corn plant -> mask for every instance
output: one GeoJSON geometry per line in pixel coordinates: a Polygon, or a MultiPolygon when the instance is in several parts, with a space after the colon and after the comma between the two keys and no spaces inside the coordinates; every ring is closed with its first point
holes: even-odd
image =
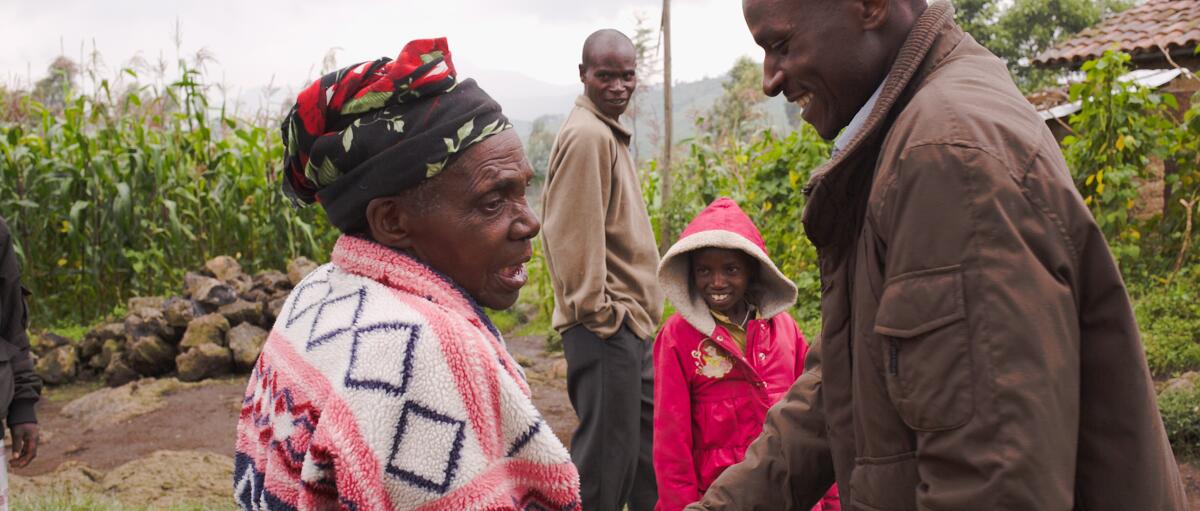
{"type": "Polygon", "coordinates": [[[122,70],[134,83],[119,87],[105,78],[90,95],[67,89],[62,107],[42,104],[27,95],[22,100],[23,119],[0,121],[0,212],[12,227],[23,269],[23,282],[35,292],[30,304],[33,323],[44,326],[92,322],[129,296],[178,293],[184,272],[202,265],[207,258],[224,253],[236,257],[248,270],[282,268],[288,259],[302,255],[319,260],[329,249],[336,234],[319,209],[295,210],[278,191],[277,167],[283,153],[277,130],[236,119],[210,104],[202,74],[181,60],[177,79],[161,86],[140,84],[136,70],[122,70]]]}

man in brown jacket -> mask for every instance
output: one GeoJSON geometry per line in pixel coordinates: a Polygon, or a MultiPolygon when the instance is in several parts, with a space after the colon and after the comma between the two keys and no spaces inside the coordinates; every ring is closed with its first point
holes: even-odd
{"type": "Polygon", "coordinates": [[[30,344],[26,334],[27,316],[25,301],[27,292],[21,284],[19,267],[11,233],[5,220],[0,216],[0,412],[12,435],[12,466],[18,468],[28,465],[36,457],[39,435],[39,431],[35,411],[35,406],[39,398],[42,383],[35,373],[29,352],[30,344]]]}
{"type": "Polygon", "coordinates": [[[1012,83],[1003,64],[954,24],[949,3],[918,0],[744,0],[745,17],[756,42],[765,49],[764,92],[807,103],[803,116],[827,139],[846,128],[831,162],[813,172],[804,219],[805,232],[818,248],[822,287],[823,340],[809,352],[808,369],[768,417],[762,436],[751,446],[744,462],[727,470],[692,510],[807,510],[836,481],[847,509],[1179,510],[1186,506],[1178,469],[1165,436],[1128,296],[1104,239],[1075,188],[1055,139],[1012,83]]]}
{"type": "Polygon", "coordinates": [[[562,127],[551,151],[543,201],[543,244],[555,294],[553,325],[562,335],[567,368],[568,394],[581,423],[571,439],[571,456],[580,473],[582,504],[586,511],[619,511],[627,503],[630,511],[650,511],[658,499],[652,463],[653,369],[651,345],[662,310],[662,296],[657,284],[658,253],[634,163],[629,151],[630,131],[619,122],[636,86],[634,47],[626,36],[614,30],[601,30],[586,39],[579,71],[585,90],[562,127]]]}

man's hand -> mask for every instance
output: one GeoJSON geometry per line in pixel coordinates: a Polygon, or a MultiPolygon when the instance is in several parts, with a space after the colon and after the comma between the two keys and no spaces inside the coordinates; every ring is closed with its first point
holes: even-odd
{"type": "Polygon", "coordinates": [[[10,426],[13,440],[12,444],[12,448],[14,455],[11,461],[12,468],[22,468],[26,466],[36,457],[39,438],[39,428],[37,423],[24,423],[10,426]]]}

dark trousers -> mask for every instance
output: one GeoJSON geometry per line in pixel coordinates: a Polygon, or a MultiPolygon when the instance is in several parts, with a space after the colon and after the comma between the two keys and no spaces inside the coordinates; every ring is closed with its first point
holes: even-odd
{"type": "Polygon", "coordinates": [[[563,346],[567,365],[568,393],[580,423],[572,438],[571,457],[580,474],[583,511],[621,511],[627,503],[629,511],[652,511],[657,501],[657,489],[652,460],[653,418],[653,367],[651,343],[639,338],[624,325],[613,337],[603,340],[580,324],[563,332],[563,346]]]}

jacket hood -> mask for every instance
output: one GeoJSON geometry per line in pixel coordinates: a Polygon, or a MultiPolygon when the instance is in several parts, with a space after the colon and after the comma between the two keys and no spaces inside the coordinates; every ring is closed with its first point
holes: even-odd
{"type": "Polygon", "coordinates": [[[658,270],[659,281],[667,297],[686,321],[702,333],[710,336],[717,326],[703,298],[697,293],[692,293],[688,253],[703,248],[720,248],[741,250],[759,262],[759,271],[747,294],[758,308],[763,318],[770,318],[791,308],[797,300],[797,289],[794,283],[785,276],[769,258],[762,236],[751,220],[731,198],[721,198],[714,201],[687,226],[680,238],[663,257],[658,270]]]}

